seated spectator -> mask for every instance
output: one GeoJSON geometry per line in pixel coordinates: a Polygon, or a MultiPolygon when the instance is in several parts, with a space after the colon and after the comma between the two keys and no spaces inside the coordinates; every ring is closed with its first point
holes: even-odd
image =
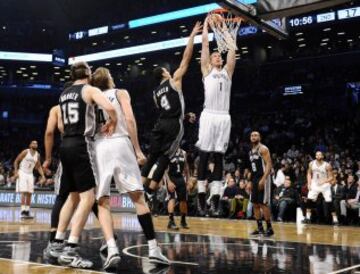
{"type": "Polygon", "coordinates": [[[5,173],[3,168],[1,166],[0,169],[0,186],[2,186],[6,184],[5,173]]]}
{"type": "Polygon", "coordinates": [[[278,188],[284,184],[285,180],[285,173],[286,166],[285,164],[281,164],[281,167],[276,170],[275,171],[275,175],[273,177],[273,182],[276,186],[278,188]]]}
{"type": "Polygon", "coordinates": [[[341,216],[340,205],[341,201],[345,199],[345,188],[342,184],[341,186],[341,182],[339,179],[337,170],[333,170],[333,179],[331,188],[332,196],[332,204],[336,214],[337,218],[341,221],[341,216]]]}
{"type": "Polygon", "coordinates": [[[276,211],[278,211],[277,217],[277,221],[281,222],[284,220],[284,216],[286,211],[290,206],[294,206],[296,203],[296,192],[291,186],[292,183],[289,176],[286,176],[285,179],[284,185],[283,185],[276,189],[275,195],[274,198],[273,205],[276,209],[276,211]]]}
{"type": "Polygon", "coordinates": [[[237,214],[237,217],[240,218],[245,218],[247,213],[248,203],[249,205],[250,192],[248,191],[246,182],[242,179],[239,183],[239,195],[236,195],[235,197],[239,203],[240,210],[237,214]]]}
{"type": "Polygon", "coordinates": [[[240,195],[240,190],[238,186],[237,188],[235,181],[233,177],[230,177],[227,183],[227,187],[225,188],[224,193],[221,200],[221,209],[222,213],[221,215],[225,217],[235,217],[238,209],[238,205],[237,201],[236,196],[240,195]]]}
{"type": "Polygon", "coordinates": [[[350,221],[347,219],[349,210],[359,210],[360,208],[360,181],[357,177],[357,176],[350,174],[347,179],[347,185],[345,189],[345,199],[340,202],[341,211],[341,215],[345,218],[346,222],[350,221]]]}

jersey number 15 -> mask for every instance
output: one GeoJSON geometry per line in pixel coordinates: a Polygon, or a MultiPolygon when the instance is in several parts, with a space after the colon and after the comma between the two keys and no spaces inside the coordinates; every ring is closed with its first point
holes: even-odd
{"type": "Polygon", "coordinates": [[[78,102],[70,102],[65,104],[64,104],[60,107],[62,107],[63,119],[65,125],[70,124],[76,124],[79,120],[79,106],[78,102]]]}

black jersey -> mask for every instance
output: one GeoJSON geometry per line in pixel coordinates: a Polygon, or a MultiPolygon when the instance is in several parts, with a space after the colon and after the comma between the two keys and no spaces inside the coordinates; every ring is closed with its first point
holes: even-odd
{"type": "Polygon", "coordinates": [[[264,175],[265,169],[265,163],[263,158],[260,153],[260,146],[255,149],[256,150],[251,149],[249,152],[249,156],[251,167],[251,174],[253,179],[259,179],[264,175]]]}
{"type": "Polygon", "coordinates": [[[82,136],[93,137],[95,133],[96,126],[95,119],[95,105],[90,105],[85,102],[82,97],[82,90],[87,85],[72,85],[64,90],[60,96],[59,100],[59,104],[61,109],[62,120],[64,125],[64,132],[63,137],[69,137],[82,136]]]}
{"type": "Polygon", "coordinates": [[[156,107],[159,109],[160,113],[159,119],[168,118],[182,118],[184,115],[184,99],[181,91],[176,91],[170,83],[170,80],[167,80],[158,87],[153,91],[153,96],[156,107]]]}
{"type": "Polygon", "coordinates": [[[184,150],[179,150],[174,157],[170,160],[169,169],[168,173],[170,178],[175,177],[182,177],[183,175],[184,170],[185,166],[185,155],[183,151],[184,150]]]}

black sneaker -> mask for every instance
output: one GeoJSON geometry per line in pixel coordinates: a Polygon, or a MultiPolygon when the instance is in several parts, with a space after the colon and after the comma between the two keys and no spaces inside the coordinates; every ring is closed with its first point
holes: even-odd
{"type": "Polygon", "coordinates": [[[264,237],[270,237],[274,235],[274,232],[272,228],[268,229],[267,229],[264,234],[264,237]]]}
{"type": "Polygon", "coordinates": [[[21,211],[20,217],[22,218],[26,218],[26,211],[22,210],[24,211],[21,211]]]}
{"type": "Polygon", "coordinates": [[[181,228],[184,229],[190,229],[187,223],[185,222],[181,222],[181,228]]]}
{"type": "Polygon", "coordinates": [[[311,224],[311,223],[310,219],[305,218],[302,222],[302,224],[311,224]]]}
{"type": "Polygon", "coordinates": [[[169,222],[167,228],[171,230],[179,230],[179,229],[175,223],[174,221],[169,220],[169,222]]]}
{"type": "Polygon", "coordinates": [[[259,230],[257,229],[253,231],[250,235],[253,236],[257,236],[265,234],[264,233],[264,231],[263,230],[259,230]]]}

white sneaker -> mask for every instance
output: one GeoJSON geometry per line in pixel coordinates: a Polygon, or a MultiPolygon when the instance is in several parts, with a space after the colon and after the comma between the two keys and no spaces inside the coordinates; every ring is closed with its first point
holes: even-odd
{"type": "Polygon", "coordinates": [[[49,258],[58,258],[61,254],[62,253],[65,246],[65,242],[54,242],[50,243],[49,241],[48,247],[44,250],[44,255],[48,257],[49,258]]]}
{"type": "Polygon", "coordinates": [[[149,262],[155,264],[170,265],[170,263],[168,259],[162,254],[160,247],[155,247],[157,248],[151,249],[149,251],[149,262]]]}
{"type": "Polygon", "coordinates": [[[117,253],[114,254],[109,256],[104,263],[103,268],[107,271],[111,269],[116,269],[121,260],[121,258],[119,254],[117,253]]]}
{"type": "Polygon", "coordinates": [[[87,269],[93,267],[93,263],[92,262],[81,257],[78,252],[79,251],[79,247],[74,247],[66,246],[61,254],[58,259],[59,264],[63,266],[65,266],[77,268],[82,268],[87,269]]]}

